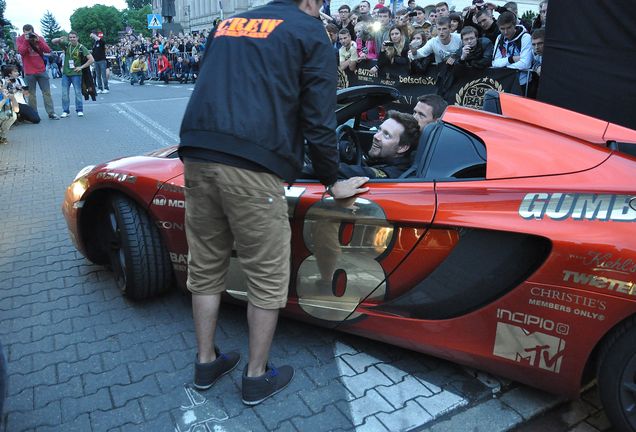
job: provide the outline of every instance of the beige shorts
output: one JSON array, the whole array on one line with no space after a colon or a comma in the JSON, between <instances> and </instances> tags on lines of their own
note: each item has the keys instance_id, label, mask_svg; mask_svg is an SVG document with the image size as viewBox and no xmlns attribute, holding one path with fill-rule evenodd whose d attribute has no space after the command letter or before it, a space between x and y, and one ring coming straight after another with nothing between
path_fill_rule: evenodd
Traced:
<instances>
[{"instance_id":1,"label":"beige shorts","mask_svg":"<svg viewBox=\"0 0 636 432\"><path fill-rule=\"evenodd\" d=\"M247 295L249 303L264 309L277 309L286 306L290 274L291 231L289 222L283 181L275 175L238 168L216 163L185 161L185 185L186 231L189 248L187 288L194 294L218 294L225 290L225 279L234 245L247 279Z\"/></svg>"}]
</instances>

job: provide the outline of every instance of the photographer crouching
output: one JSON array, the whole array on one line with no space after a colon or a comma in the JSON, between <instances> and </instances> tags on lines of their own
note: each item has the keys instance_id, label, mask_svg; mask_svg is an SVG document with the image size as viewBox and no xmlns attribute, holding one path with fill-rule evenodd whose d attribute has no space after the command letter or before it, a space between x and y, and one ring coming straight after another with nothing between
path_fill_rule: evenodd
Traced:
<instances>
[{"instance_id":1,"label":"photographer crouching","mask_svg":"<svg viewBox=\"0 0 636 432\"><path fill-rule=\"evenodd\" d=\"M37 84L42 91L46 111L50 119L55 120L59 119L54 110L54 106L50 91L50 83L44 59L44 53L50 53L50 49L43 37L36 34L32 25L26 23L23 27L23 34L16 39L17 46L23 62L24 68L25 79L30 91L28 99L28 104L37 114Z\"/></svg>"},{"instance_id":2,"label":"photographer crouching","mask_svg":"<svg viewBox=\"0 0 636 432\"><path fill-rule=\"evenodd\" d=\"M12 65L4 68L3 72L5 76L2 81L5 88L9 94L12 94L18 104L17 121L27 121L36 124L40 122L40 117L37 111L33 110L27 103L29 95L28 87L20 76L19 72L16 66Z\"/></svg>"},{"instance_id":3,"label":"photographer crouching","mask_svg":"<svg viewBox=\"0 0 636 432\"><path fill-rule=\"evenodd\" d=\"M11 94L0 82L0 144L7 144L7 140L5 134L17 119L18 104L13 94Z\"/></svg>"}]
</instances>

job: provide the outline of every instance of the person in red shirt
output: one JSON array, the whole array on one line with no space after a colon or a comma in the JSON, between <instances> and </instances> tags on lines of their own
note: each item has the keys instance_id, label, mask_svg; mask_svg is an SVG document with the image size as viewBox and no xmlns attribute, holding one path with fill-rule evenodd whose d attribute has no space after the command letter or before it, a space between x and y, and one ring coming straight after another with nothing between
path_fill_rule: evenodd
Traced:
<instances>
[{"instance_id":1,"label":"person in red shirt","mask_svg":"<svg viewBox=\"0 0 636 432\"><path fill-rule=\"evenodd\" d=\"M161 54L157 61L157 70L159 74L159 79L163 80L167 84L169 83L169 79L171 71L171 66L170 62L165 54L161 52Z\"/></svg>"},{"instance_id":2,"label":"person in red shirt","mask_svg":"<svg viewBox=\"0 0 636 432\"><path fill-rule=\"evenodd\" d=\"M28 105L37 113L37 84L42 91L46 111L50 119L58 120L59 116L54 112L54 104L51 96L49 76L46 72L46 67L43 54L52 52L50 48L43 37L36 34L32 25L26 23L23 27L23 34L17 38L17 48L22 57L26 82L29 88L30 95L28 99Z\"/></svg>"}]
</instances>

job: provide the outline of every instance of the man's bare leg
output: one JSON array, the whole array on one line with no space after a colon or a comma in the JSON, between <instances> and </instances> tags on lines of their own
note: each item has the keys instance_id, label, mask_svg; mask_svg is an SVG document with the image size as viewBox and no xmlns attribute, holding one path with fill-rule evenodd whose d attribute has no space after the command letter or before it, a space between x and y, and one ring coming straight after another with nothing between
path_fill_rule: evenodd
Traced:
<instances>
[{"instance_id":1,"label":"man's bare leg","mask_svg":"<svg viewBox=\"0 0 636 432\"><path fill-rule=\"evenodd\" d=\"M214 338L220 304L221 294L215 294L211 295L192 295L193 316L195 328L198 350L198 363L208 363L213 361L217 358L214 349Z\"/></svg>"},{"instance_id":2,"label":"man's bare leg","mask_svg":"<svg viewBox=\"0 0 636 432\"><path fill-rule=\"evenodd\" d=\"M248 306L247 316L249 329L249 361L247 373L247 377L257 377L263 375L266 371L266 367L272 342L276 327L279 309L265 309L254 306L250 303Z\"/></svg>"}]
</instances>

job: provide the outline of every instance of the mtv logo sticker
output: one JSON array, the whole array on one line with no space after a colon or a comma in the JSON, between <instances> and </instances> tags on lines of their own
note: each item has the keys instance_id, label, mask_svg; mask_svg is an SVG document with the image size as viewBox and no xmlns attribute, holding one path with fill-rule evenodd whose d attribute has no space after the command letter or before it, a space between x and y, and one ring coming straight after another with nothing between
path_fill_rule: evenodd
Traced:
<instances>
[{"instance_id":1,"label":"mtv logo sticker","mask_svg":"<svg viewBox=\"0 0 636 432\"><path fill-rule=\"evenodd\" d=\"M556 373L559 373L565 348L565 341L555 336L539 332L531 332L521 327L515 325L498 322L493 354L516 362L529 364L529 366L536 367Z\"/></svg>"}]
</instances>

